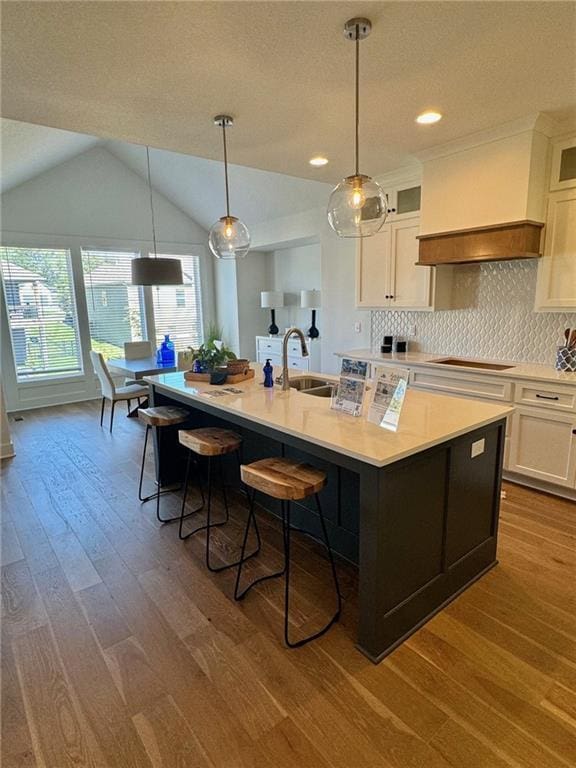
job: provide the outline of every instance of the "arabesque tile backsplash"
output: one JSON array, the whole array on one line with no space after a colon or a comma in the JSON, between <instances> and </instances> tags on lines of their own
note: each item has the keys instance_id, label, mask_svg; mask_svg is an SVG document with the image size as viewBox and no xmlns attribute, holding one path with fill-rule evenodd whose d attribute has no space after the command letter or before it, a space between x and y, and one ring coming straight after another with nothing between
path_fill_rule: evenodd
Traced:
<instances>
[{"instance_id":1,"label":"arabesque tile backsplash","mask_svg":"<svg viewBox=\"0 0 576 768\"><path fill-rule=\"evenodd\" d=\"M454 268L453 306L461 308L431 312L375 311L371 312L371 337L373 349L379 349L384 334L407 339L410 350L500 360L554 363L557 346L562 342L563 329L576 326L576 313L541 313L533 311L538 260L496 262L479 265L459 265ZM408 336L411 325L416 327L416 337Z\"/></svg>"}]
</instances>

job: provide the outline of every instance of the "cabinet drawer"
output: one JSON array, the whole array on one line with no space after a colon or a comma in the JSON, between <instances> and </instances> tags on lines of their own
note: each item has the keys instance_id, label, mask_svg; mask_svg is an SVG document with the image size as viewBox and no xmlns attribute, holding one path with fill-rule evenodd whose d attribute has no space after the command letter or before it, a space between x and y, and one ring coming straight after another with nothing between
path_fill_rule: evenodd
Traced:
<instances>
[{"instance_id":1,"label":"cabinet drawer","mask_svg":"<svg viewBox=\"0 0 576 768\"><path fill-rule=\"evenodd\" d=\"M501 401L512 401L512 382L494 377L486 377L454 375L442 372L427 370L412 370L410 382L412 386L429 390L434 390L457 396L468 396Z\"/></svg>"},{"instance_id":2,"label":"cabinet drawer","mask_svg":"<svg viewBox=\"0 0 576 768\"><path fill-rule=\"evenodd\" d=\"M576 412L576 388L563 387L545 384L531 383L520 383L516 385L515 401L520 404L533 406L550 408L558 411L571 412Z\"/></svg>"},{"instance_id":3,"label":"cabinet drawer","mask_svg":"<svg viewBox=\"0 0 576 768\"><path fill-rule=\"evenodd\" d=\"M288 367L298 369L305 370L309 370L309 358L298 357L294 357L288 356Z\"/></svg>"},{"instance_id":4,"label":"cabinet drawer","mask_svg":"<svg viewBox=\"0 0 576 768\"><path fill-rule=\"evenodd\" d=\"M272 339L258 339L257 343L257 347L258 353L263 355L266 354L276 354L281 355L282 351L282 339L270 338Z\"/></svg>"},{"instance_id":5,"label":"cabinet drawer","mask_svg":"<svg viewBox=\"0 0 576 768\"><path fill-rule=\"evenodd\" d=\"M263 351L259 349L257 355L257 362L263 365L265 364L267 359L269 359L272 365L281 367L282 363L282 359L281 355L277 355L266 351Z\"/></svg>"}]
</instances>

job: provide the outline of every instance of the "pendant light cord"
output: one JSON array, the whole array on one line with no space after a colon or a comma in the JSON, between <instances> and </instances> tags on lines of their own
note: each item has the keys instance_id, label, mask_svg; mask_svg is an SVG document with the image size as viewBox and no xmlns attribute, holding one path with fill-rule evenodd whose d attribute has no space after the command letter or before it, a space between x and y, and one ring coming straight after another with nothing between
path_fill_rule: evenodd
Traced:
<instances>
[{"instance_id":1,"label":"pendant light cord","mask_svg":"<svg viewBox=\"0 0 576 768\"><path fill-rule=\"evenodd\" d=\"M153 239L154 253L154 257L157 258L157 247L156 236L155 219L153 201L153 196L151 180L150 159L149 147L146 145L147 161L147 170L149 191L150 203L151 216L152 228Z\"/></svg>"},{"instance_id":2,"label":"pendant light cord","mask_svg":"<svg viewBox=\"0 0 576 768\"><path fill-rule=\"evenodd\" d=\"M225 180L226 205L227 217L228 219L230 216L229 193L227 158L226 128L226 120L227 119L223 118L222 123L223 139Z\"/></svg>"},{"instance_id":3,"label":"pendant light cord","mask_svg":"<svg viewBox=\"0 0 576 768\"><path fill-rule=\"evenodd\" d=\"M355 81L355 175L359 176L359 61L360 39L360 29L358 24L356 24L355 31L356 35L355 44L356 49L355 54L355 66L356 70Z\"/></svg>"}]
</instances>

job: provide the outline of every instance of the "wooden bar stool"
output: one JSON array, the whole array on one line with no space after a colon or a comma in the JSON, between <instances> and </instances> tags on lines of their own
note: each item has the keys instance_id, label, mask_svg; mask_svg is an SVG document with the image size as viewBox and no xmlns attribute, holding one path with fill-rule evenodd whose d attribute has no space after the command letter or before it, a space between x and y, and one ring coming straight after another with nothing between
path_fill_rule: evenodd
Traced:
<instances>
[{"instance_id":1,"label":"wooden bar stool","mask_svg":"<svg viewBox=\"0 0 576 768\"><path fill-rule=\"evenodd\" d=\"M179 538L184 540L201 531L206 529L206 567L213 572L219 572L238 565L239 561L220 566L213 566L210 561L210 532L212 528L224 525L229 521L229 509L221 457L234 453L239 467L241 466L240 449L242 438L233 431L214 427L187 430L179 430L179 442L189 449L184 485L179 530ZM202 503L197 509L185 514L186 499L192 460L193 455L207 458L207 502L206 504L199 471L198 476L199 486L201 491ZM211 517L212 488L213 484L213 462L216 458L218 463L225 511L225 520L213 523ZM206 505L207 523L183 535L183 522L187 517L203 510ZM256 525L257 549L244 559L249 559L257 554L260 549L260 535ZM246 545L245 536L243 552L244 557Z\"/></svg>"},{"instance_id":2,"label":"wooden bar stool","mask_svg":"<svg viewBox=\"0 0 576 768\"><path fill-rule=\"evenodd\" d=\"M341 595L333 555L329 541L325 522L318 494L326 484L326 477L325 473L307 464L283 458L268 458L241 467L241 476L243 483L252 489L249 512L238 569L234 595L236 600L243 599L249 590L260 582L285 575L284 637L286 645L292 648L301 646L323 635L339 618L341 611ZM327 550L337 597L337 610L328 623L320 630L306 637L296 641L291 641L288 633L289 617L290 575L290 546L291 530L301 530L292 528L290 517L290 502L304 499L314 494L323 534L324 543ZM254 507L256 490L281 501L284 548L284 566L281 571L258 578L240 592L242 566L245 560L245 550L251 524L256 522Z\"/></svg>"},{"instance_id":3,"label":"wooden bar stool","mask_svg":"<svg viewBox=\"0 0 576 768\"><path fill-rule=\"evenodd\" d=\"M161 435L164 428L183 424L189 417L189 412L185 409L169 406L157 406L159 407L139 408L138 417L146 424L146 428L140 475L138 498L142 503L156 498L156 515L159 522L165 523L174 522L180 519L180 515L170 518L161 518L160 513L160 496L174 489L161 490ZM157 442L158 452L156 465L158 489L155 493L145 497L142 496L142 487L147 445L149 432L154 427L157 432Z\"/></svg>"}]
</instances>

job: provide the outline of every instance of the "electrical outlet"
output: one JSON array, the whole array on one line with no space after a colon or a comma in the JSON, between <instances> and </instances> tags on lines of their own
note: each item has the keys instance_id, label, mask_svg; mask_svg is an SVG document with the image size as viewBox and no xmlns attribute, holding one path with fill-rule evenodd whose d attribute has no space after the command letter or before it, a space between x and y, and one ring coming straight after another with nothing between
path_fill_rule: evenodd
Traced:
<instances>
[{"instance_id":1,"label":"electrical outlet","mask_svg":"<svg viewBox=\"0 0 576 768\"><path fill-rule=\"evenodd\" d=\"M354 328L354 329L356 333L361 333L362 329L362 323L359 321L355 323Z\"/></svg>"},{"instance_id":2,"label":"electrical outlet","mask_svg":"<svg viewBox=\"0 0 576 768\"><path fill-rule=\"evenodd\" d=\"M474 458L483 454L485 450L485 439L483 438L472 443L471 448L471 458Z\"/></svg>"},{"instance_id":3,"label":"electrical outlet","mask_svg":"<svg viewBox=\"0 0 576 768\"><path fill-rule=\"evenodd\" d=\"M408 336L411 337L415 337L416 335L417 330L415 325L411 325L408 330Z\"/></svg>"}]
</instances>

